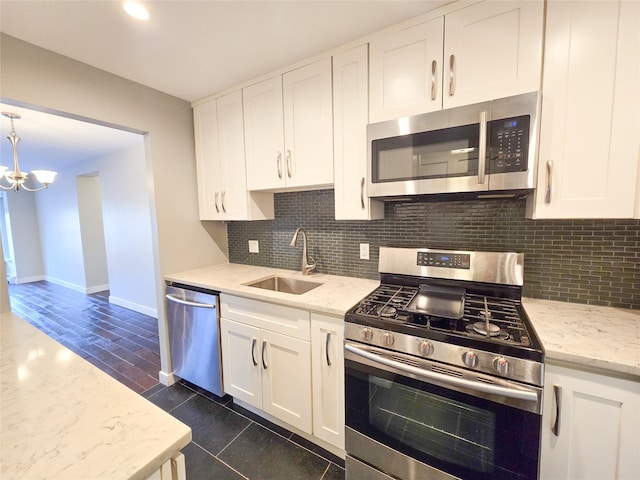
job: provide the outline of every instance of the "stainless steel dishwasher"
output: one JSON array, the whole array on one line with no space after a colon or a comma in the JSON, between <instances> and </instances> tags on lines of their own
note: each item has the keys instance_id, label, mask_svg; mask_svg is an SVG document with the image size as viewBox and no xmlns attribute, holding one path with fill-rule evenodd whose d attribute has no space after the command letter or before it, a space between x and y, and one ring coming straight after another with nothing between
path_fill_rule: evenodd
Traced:
<instances>
[{"instance_id":1,"label":"stainless steel dishwasher","mask_svg":"<svg viewBox=\"0 0 640 480\"><path fill-rule=\"evenodd\" d=\"M174 373L181 378L219 396L223 397L220 340L218 292L211 291L178 284L166 284L166 302L172 365Z\"/></svg>"}]
</instances>

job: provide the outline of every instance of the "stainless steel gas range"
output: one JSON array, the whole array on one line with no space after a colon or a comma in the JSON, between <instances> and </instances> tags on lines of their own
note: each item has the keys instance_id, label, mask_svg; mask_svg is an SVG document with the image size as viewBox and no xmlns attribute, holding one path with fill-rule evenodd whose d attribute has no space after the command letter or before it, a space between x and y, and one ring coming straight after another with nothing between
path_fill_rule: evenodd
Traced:
<instances>
[{"instance_id":1,"label":"stainless steel gas range","mask_svg":"<svg viewBox=\"0 0 640 480\"><path fill-rule=\"evenodd\" d=\"M523 255L517 253L452 251L421 248L395 248L381 247L379 262L381 285L346 313L345 320L346 442L346 480L376 479L491 479L530 480L538 477L543 371L543 349L520 303L523 280Z\"/></svg>"}]
</instances>

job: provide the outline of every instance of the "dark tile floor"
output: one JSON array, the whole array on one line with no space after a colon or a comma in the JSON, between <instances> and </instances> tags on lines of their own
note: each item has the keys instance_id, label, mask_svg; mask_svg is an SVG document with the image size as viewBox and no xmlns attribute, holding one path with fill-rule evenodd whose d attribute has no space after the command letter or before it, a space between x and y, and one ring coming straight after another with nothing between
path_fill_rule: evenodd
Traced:
<instances>
[{"instance_id":1,"label":"dark tile floor","mask_svg":"<svg viewBox=\"0 0 640 480\"><path fill-rule=\"evenodd\" d=\"M269 480L344 480L344 461L285 429L281 428L234 404L229 396L220 398L186 382L181 382L170 387L158 384L157 379L160 366L157 320L108 303L108 292L84 295L48 282L33 283L9 286L12 311L93 364L191 427L193 440L184 450L188 480L229 479Z\"/></svg>"},{"instance_id":2,"label":"dark tile floor","mask_svg":"<svg viewBox=\"0 0 640 480\"><path fill-rule=\"evenodd\" d=\"M212 479L291 480L344 480L344 461L294 434L234 404L229 396L220 398L186 382L181 382L170 387L159 385L146 391L142 395L192 428L192 442L182 451L185 455L188 480Z\"/></svg>"},{"instance_id":3,"label":"dark tile floor","mask_svg":"<svg viewBox=\"0 0 640 480\"><path fill-rule=\"evenodd\" d=\"M8 286L12 311L32 324L54 339L138 393L142 392L158 384L158 373L160 369L159 341L157 319L112 304L108 302L109 291L86 295L52 283L42 281Z\"/></svg>"}]
</instances>

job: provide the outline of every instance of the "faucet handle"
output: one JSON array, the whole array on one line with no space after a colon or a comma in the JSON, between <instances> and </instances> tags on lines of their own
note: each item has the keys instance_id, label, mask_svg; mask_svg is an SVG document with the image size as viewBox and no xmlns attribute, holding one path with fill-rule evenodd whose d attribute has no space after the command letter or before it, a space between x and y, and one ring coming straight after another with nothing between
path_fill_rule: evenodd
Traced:
<instances>
[{"instance_id":1,"label":"faucet handle","mask_svg":"<svg viewBox=\"0 0 640 480\"><path fill-rule=\"evenodd\" d=\"M311 256L309 254L308 259L309 262L306 266L308 270L309 271L314 270L317 266L315 259Z\"/></svg>"}]
</instances>

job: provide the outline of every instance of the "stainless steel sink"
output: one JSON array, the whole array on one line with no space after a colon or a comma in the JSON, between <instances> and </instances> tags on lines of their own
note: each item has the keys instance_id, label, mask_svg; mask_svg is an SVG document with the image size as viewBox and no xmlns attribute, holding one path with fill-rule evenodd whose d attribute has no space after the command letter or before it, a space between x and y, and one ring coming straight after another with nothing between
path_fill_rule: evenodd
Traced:
<instances>
[{"instance_id":1,"label":"stainless steel sink","mask_svg":"<svg viewBox=\"0 0 640 480\"><path fill-rule=\"evenodd\" d=\"M247 283L244 285L274 291L299 295L307 292L323 284L320 283L292 278L281 277L277 275Z\"/></svg>"}]
</instances>

